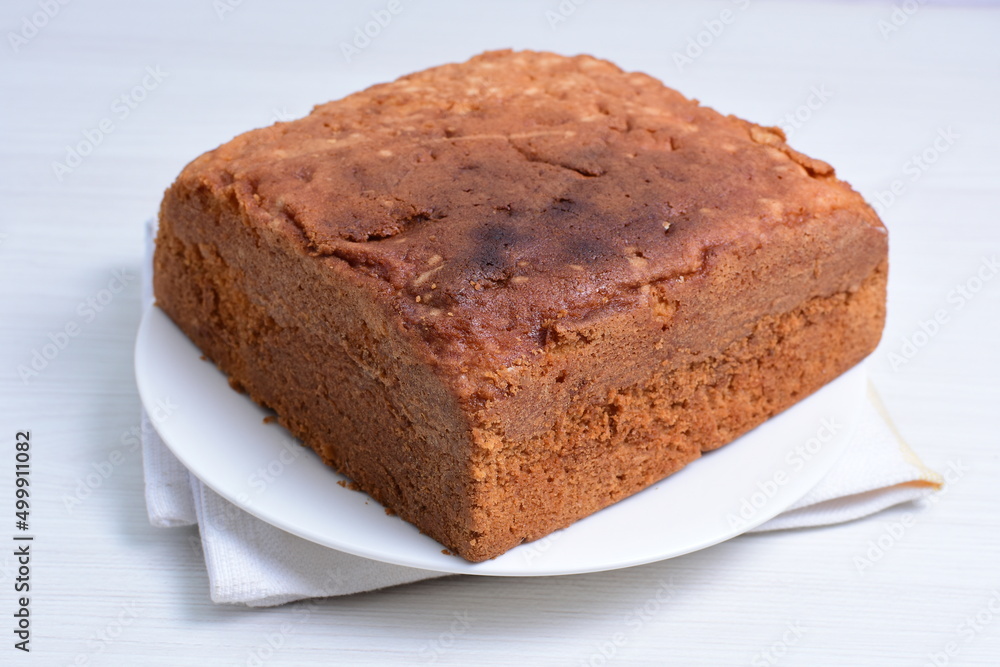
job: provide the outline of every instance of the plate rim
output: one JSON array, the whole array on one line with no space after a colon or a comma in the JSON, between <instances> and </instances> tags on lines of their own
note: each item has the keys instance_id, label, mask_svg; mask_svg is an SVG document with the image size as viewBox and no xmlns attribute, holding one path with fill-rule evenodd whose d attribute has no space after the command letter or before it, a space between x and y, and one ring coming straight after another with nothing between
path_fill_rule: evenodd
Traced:
<instances>
[{"instance_id":1,"label":"plate rim","mask_svg":"<svg viewBox=\"0 0 1000 667\"><path fill-rule=\"evenodd\" d=\"M349 544L331 544L331 538L307 527L292 525L255 504L241 501L239 497L228 489L222 488L195 469L184 447L176 447L152 419L151 423L163 443L188 471L215 493L245 512L278 529L326 548L383 563L445 574L467 574L481 576L506 576L515 577L558 576L601 572L627 568L671 559L699 551L730 540L756 528L785 511L808 493L840 460L858 423L866 375L865 364L863 360L814 392L735 440L706 455L711 456L768 424L772 419L792 410L836 382L852 382L858 385L853 401L850 420L845 431L835 437L839 444L834 454L823 459L827 463L812 485L801 488L799 492L783 497L781 502L771 503L741 524L736 532L710 537L687 548L664 555L641 556L634 559L616 560L603 566L588 566L543 570L526 570L514 568L493 567L497 558L474 564L457 556L451 556L440 566L431 567L414 564L413 560ZM143 372L147 365L146 348L150 343L150 328L155 326L156 313L199 354L199 362L202 352L177 326L167 314L154 304L149 304L144 311L138 328L134 349L134 372L140 398L144 411L157 400L150 395L149 379ZM704 455L678 471L648 487L570 525L529 543L522 544L496 557L501 558L522 549L530 549L572 528L589 517L629 501L641 501L640 496L703 460ZM281 426L288 438L304 447L309 454L316 454ZM222 380L226 382L226 376L213 362L207 361ZM256 408L261 409L248 395L240 394L241 398ZM363 496L380 507L384 507L365 492ZM403 522L405 526L414 527L408 522ZM443 550L445 546L433 542ZM446 567L453 561L454 567Z\"/></svg>"}]
</instances>

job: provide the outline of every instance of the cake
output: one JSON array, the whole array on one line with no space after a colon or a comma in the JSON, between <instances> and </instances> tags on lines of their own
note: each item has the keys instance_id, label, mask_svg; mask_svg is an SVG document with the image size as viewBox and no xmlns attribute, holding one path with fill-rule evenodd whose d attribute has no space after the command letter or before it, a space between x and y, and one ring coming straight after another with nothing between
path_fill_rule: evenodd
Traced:
<instances>
[{"instance_id":1,"label":"cake","mask_svg":"<svg viewBox=\"0 0 1000 667\"><path fill-rule=\"evenodd\" d=\"M888 236L876 214L828 165L789 148L781 130L718 114L644 74L627 72L599 58L498 50L410 75L316 107L307 117L248 132L190 162L167 191L161 205L154 263L155 301L239 389L275 412L280 423L369 495L459 556L477 563L544 536L648 487L781 412L858 363L877 346L884 323Z\"/></svg>"}]
</instances>

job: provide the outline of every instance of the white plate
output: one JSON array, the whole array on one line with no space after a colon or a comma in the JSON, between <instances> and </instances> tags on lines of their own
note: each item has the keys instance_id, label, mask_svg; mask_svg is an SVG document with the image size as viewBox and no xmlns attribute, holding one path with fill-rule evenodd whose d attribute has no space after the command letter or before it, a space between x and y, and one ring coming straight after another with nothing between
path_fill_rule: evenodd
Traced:
<instances>
[{"instance_id":1,"label":"white plate","mask_svg":"<svg viewBox=\"0 0 1000 667\"><path fill-rule=\"evenodd\" d=\"M865 375L858 366L823 389L734 442L698 460L654 486L536 542L520 546L495 559L475 564L442 553L442 546L399 518L386 515L382 506L366 495L336 484L344 479L276 424L263 424L267 412L229 387L225 377L157 307L146 311L138 333L135 358L138 389L144 405L152 412L168 403L176 406L166 419L158 420L157 431L181 462L209 487L238 506L269 523L311 541L374 560L436 571L484 575L535 576L592 572L633 566L686 554L732 538L782 512L812 488L835 463L850 438L864 393Z\"/></svg>"}]
</instances>

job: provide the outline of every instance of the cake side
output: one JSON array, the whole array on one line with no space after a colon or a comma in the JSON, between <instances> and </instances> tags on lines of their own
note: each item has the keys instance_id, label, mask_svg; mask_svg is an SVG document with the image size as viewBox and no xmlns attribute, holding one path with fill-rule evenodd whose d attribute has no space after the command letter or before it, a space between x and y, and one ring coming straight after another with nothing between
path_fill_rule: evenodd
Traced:
<instances>
[{"instance_id":1,"label":"cake side","mask_svg":"<svg viewBox=\"0 0 1000 667\"><path fill-rule=\"evenodd\" d=\"M471 493L466 452L471 435L467 417L453 396L412 349L400 324L385 307L385 298L343 267L303 255L295 231L252 219L226 185L210 176L183 174L167 192L162 203L154 261L154 290L157 304L230 379L230 384L276 413L281 424L378 501L443 544L454 546L468 542Z\"/></svg>"},{"instance_id":2,"label":"cake side","mask_svg":"<svg viewBox=\"0 0 1000 667\"><path fill-rule=\"evenodd\" d=\"M809 218L794 225L776 227L767 232L736 235L704 252L696 271L664 280L636 283L630 303L592 313L546 321L537 349L506 366L475 376L482 382L475 397L465 402L469 410L489 421L490 405L517 411L520 417L506 426L511 437L523 437L545 429L544 424L579 400L598 400L609 387L631 384L646 376L654 366L666 371L706 358L749 334L763 317L779 317L812 300L856 292L887 259L887 237L883 231L859 223L850 211L839 211L830 216ZM877 330L865 348L872 350L879 339ZM585 370L586 380L575 375L577 370ZM601 359L614 359L618 363L602 363Z\"/></svg>"},{"instance_id":3,"label":"cake side","mask_svg":"<svg viewBox=\"0 0 1000 667\"><path fill-rule=\"evenodd\" d=\"M645 372L621 372L619 381L608 378L607 367L630 368L629 347L620 347L612 353L591 342L573 351L557 352L524 372L509 404L499 399L477 414L473 474L477 482L473 523L478 534L477 553L494 554L547 535L662 480L707 452L724 445L795 404L861 361L877 346L884 325L887 266L883 260L858 286L829 296L814 297L779 315L766 315L752 323L747 333L708 353L682 353L680 362L649 356L640 363ZM519 406L530 403L539 407L526 413ZM626 339L641 346L641 335Z\"/></svg>"}]
</instances>

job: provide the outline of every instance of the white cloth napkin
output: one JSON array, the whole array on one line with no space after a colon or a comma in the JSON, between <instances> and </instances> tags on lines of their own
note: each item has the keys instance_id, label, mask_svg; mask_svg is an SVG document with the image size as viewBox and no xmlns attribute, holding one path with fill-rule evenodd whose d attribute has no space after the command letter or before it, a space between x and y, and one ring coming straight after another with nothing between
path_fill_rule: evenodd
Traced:
<instances>
[{"instance_id":1,"label":"white cloth napkin","mask_svg":"<svg viewBox=\"0 0 1000 667\"><path fill-rule=\"evenodd\" d=\"M145 411L142 415L142 445L147 509L150 521L157 528L198 525L210 583L212 601L219 603L241 603L251 606L273 606L304 598L337 596L382 588L445 575L441 573L382 563L340 552L291 535L247 513L215 494L189 473L163 443ZM816 487L784 513L749 532L755 532L833 524L869 515L891 506L923 497L941 487L942 477L926 467L899 436L872 388L856 430L841 460ZM154 232L152 222L147 227L143 306L151 304L151 258Z\"/></svg>"}]
</instances>

